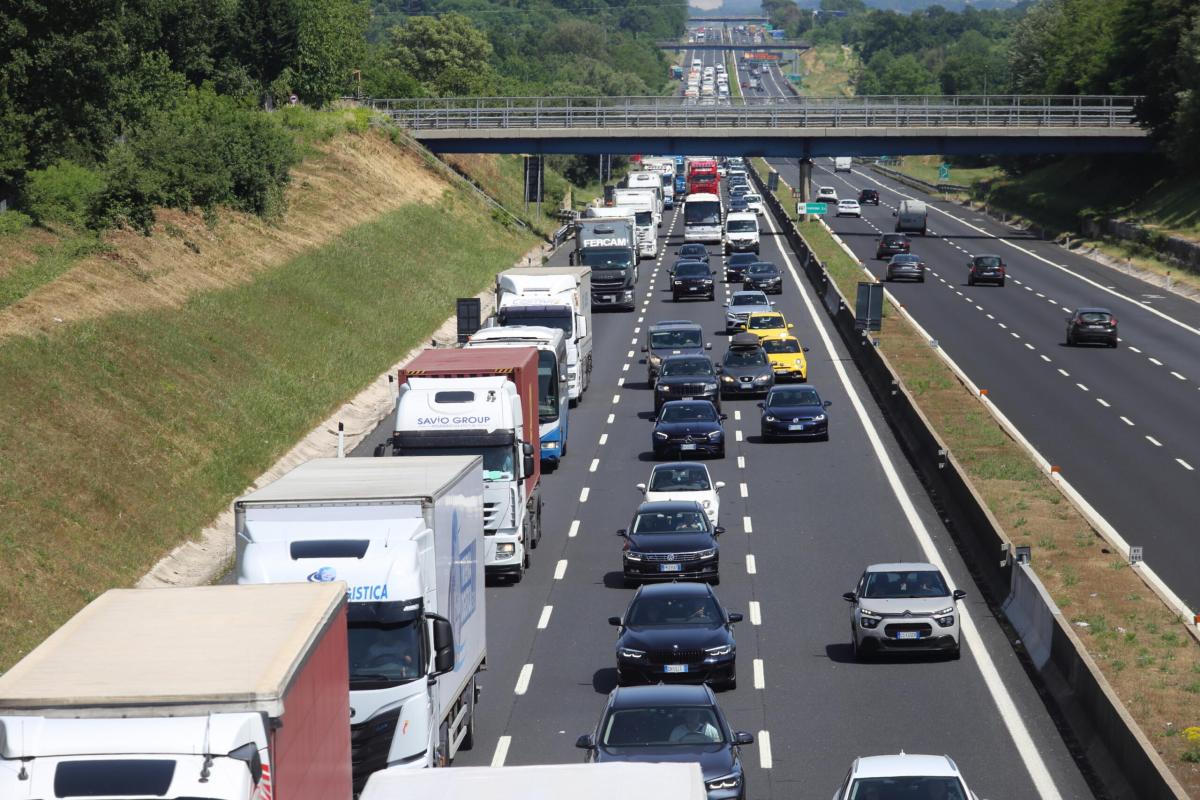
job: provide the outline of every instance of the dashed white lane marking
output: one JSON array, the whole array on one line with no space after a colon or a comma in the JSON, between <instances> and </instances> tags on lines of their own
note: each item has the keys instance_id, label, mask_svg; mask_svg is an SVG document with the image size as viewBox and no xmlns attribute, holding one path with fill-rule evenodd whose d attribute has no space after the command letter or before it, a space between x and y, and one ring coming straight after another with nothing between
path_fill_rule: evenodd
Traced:
<instances>
[{"instance_id":1,"label":"dashed white lane marking","mask_svg":"<svg viewBox=\"0 0 1200 800\"><path fill-rule=\"evenodd\" d=\"M993 314L988 313L986 315L989 320L994 320L995 318Z\"/></svg>"},{"instance_id":2,"label":"dashed white lane marking","mask_svg":"<svg viewBox=\"0 0 1200 800\"><path fill-rule=\"evenodd\" d=\"M1036 295L1040 298L1045 298L1045 294L1040 292L1037 292Z\"/></svg>"},{"instance_id":3,"label":"dashed white lane marking","mask_svg":"<svg viewBox=\"0 0 1200 800\"><path fill-rule=\"evenodd\" d=\"M735 421L740 421L741 419L741 414L740 410L735 409L734 413L734 417Z\"/></svg>"},{"instance_id":4,"label":"dashed white lane marking","mask_svg":"<svg viewBox=\"0 0 1200 800\"><path fill-rule=\"evenodd\" d=\"M618 379L618 387L623 387L625 382L625 378L623 377Z\"/></svg>"},{"instance_id":5,"label":"dashed white lane marking","mask_svg":"<svg viewBox=\"0 0 1200 800\"><path fill-rule=\"evenodd\" d=\"M1120 418L1123 422L1129 426L1134 426L1135 423L1125 416L1120 416Z\"/></svg>"},{"instance_id":6,"label":"dashed white lane marking","mask_svg":"<svg viewBox=\"0 0 1200 800\"><path fill-rule=\"evenodd\" d=\"M1140 354L1142 351L1138 348L1133 346L1129 346L1128 349L1132 352Z\"/></svg>"},{"instance_id":7,"label":"dashed white lane marking","mask_svg":"<svg viewBox=\"0 0 1200 800\"><path fill-rule=\"evenodd\" d=\"M587 502L590 491L590 487L583 487L580 492L579 501L581 503Z\"/></svg>"},{"instance_id":8,"label":"dashed white lane marking","mask_svg":"<svg viewBox=\"0 0 1200 800\"><path fill-rule=\"evenodd\" d=\"M622 372L628 371L630 367L630 363L625 363L622 368Z\"/></svg>"},{"instance_id":9,"label":"dashed white lane marking","mask_svg":"<svg viewBox=\"0 0 1200 800\"><path fill-rule=\"evenodd\" d=\"M756 626L761 625L761 610L759 601L749 601L749 617L751 624Z\"/></svg>"},{"instance_id":10,"label":"dashed white lane marking","mask_svg":"<svg viewBox=\"0 0 1200 800\"><path fill-rule=\"evenodd\" d=\"M1146 435L1145 439L1153 445L1157 447L1162 447L1162 443L1150 435Z\"/></svg>"},{"instance_id":11,"label":"dashed white lane marking","mask_svg":"<svg viewBox=\"0 0 1200 800\"><path fill-rule=\"evenodd\" d=\"M1184 460L1180 458L1174 459L1183 467L1189 471L1194 471L1194 469L1189 463Z\"/></svg>"},{"instance_id":12,"label":"dashed white lane marking","mask_svg":"<svg viewBox=\"0 0 1200 800\"><path fill-rule=\"evenodd\" d=\"M1187 380L1185 376L1173 370L1170 374L1180 380Z\"/></svg>"},{"instance_id":13,"label":"dashed white lane marking","mask_svg":"<svg viewBox=\"0 0 1200 800\"><path fill-rule=\"evenodd\" d=\"M620 400L620 394L618 393L614 394L612 402L614 403L612 404L619 404Z\"/></svg>"},{"instance_id":14,"label":"dashed white lane marking","mask_svg":"<svg viewBox=\"0 0 1200 800\"><path fill-rule=\"evenodd\" d=\"M589 467L589 472L596 472L598 468L599 464L599 458L594 458L591 463Z\"/></svg>"},{"instance_id":15,"label":"dashed white lane marking","mask_svg":"<svg viewBox=\"0 0 1200 800\"><path fill-rule=\"evenodd\" d=\"M1076 383L1076 386L1085 392L1089 391L1088 387L1085 385L1081 383Z\"/></svg>"},{"instance_id":16,"label":"dashed white lane marking","mask_svg":"<svg viewBox=\"0 0 1200 800\"><path fill-rule=\"evenodd\" d=\"M748 574L756 574L756 563L755 556L749 553L746 557L746 569Z\"/></svg>"},{"instance_id":17,"label":"dashed white lane marking","mask_svg":"<svg viewBox=\"0 0 1200 800\"><path fill-rule=\"evenodd\" d=\"M1020 334L1014 331L1009 333L1011 334L1010 335L1015 338L1020 338Z\"/></svg>"},{"instance_id":18,"label":"dashed white lane marking","mask_svg":"<svg viewBox=\"0 0 1200 800\"><path fill-rule=\"evenodd\" d=\"M765 689L765 680L763 660L757 658L753 660L753 683L755 689Z\"/></svg>"},{"instance_id":19,"label":"dashed white lane marking","mask_svg":"<svg viewBox=\"0 0 1200 800\"><path fill-rule=\"evenodd\" d=\"M739 429L735 431L735 439L739 442L743 441L743 436L742 431Z\"/></svg>"},{"instance_id":20,"label":"dashed white lane marking","mask_svg":"<svg viewBox=\"0 0 1200 800\"><path fill-rule=\"evenodd\" d=\"M1097 398L1097 402L1102 405L1102 406L1107 408L1112 406L1107 401L1102 398Z\"/></svg>"},{"instance_id":21,"label":"dashed white lane marking","mask_svg":"<svg viewBox=\"0 0 1200 800\"><path fill-rule=\"evenodd\" d=\"M1015 284L1016 283L1018 285L1022 285L1022 282L1018 279L1013 278Z\"/></svg>"},{"instance_id":22,"label":"dashed white lane marking","mask_svg":"<svg viewBox=\"0 0 1200 800\"><path fill-rule=\"evenodd\" d=\"M562 580L564 576L569 562L565 559L562 559L557 562L554 573L554 580Z\"/></svg>"},{"instance_id":23,"label":"dashed white lane marking","mask_svg":"<svg viewBox=\"0 0 1200 800\"><path fill-rule=\"evenodd\" d=\"M983 311L983 307L979 305L976 305L975 308L980 311Z\"/></svg>"},{"instance_id":24,"label":"dashed white lane marking","mask_svg":"<svg viewBox=\"0 0 1200 800\"><path fill-rule=\"evenodd\" d=\"M494 768L503 766L511 743L511 736L505 735L499 738L492 758L491 765Z\"/></svg>"},{"instance_id":25,"label":"dashed white lane marking","mask_svg":"<svg viewBox=\"0 0 1200 800\"><path fill-rule=\"evenodd\" d=\"M644 316L639 316L637 320L638 323L642 323L644 319Z\"/></svg>"},{"instance_id":26,"label":"dashed white lane marking","mask_svg":"<svg viewBox=\"0 0 1200 800\"><path fill-rule=\"evenodd\" d=\"M738 456L737 459L738 469L745 469L745 460L743 456Z\"/></svg>"},{"instance_id":27,"label":"dashed white lane marking","mask_svg":"<svg viewBox=\"0 0 1200 800\"><path fill-rule=\"evenodd\" d=\"M1148 360L1152 363L1158 366L1162 366L1163 362L1153 357L1148 357Z\"/></svg>"},{"instance_id":28,"label":"dashed white lane marking","mask_svg":"<svg viewBox=\"0 0 1200 800\"><path fill-rule=\"evenodd\" d=\"M580 526L580 520L573 520L569 528L568 535L571 538L577 537Z\"/></svg>"},{"instance_id":29,"label":"dashed white lane marking","mask_svg":"<svg viewBox=\"0 0 1200 800\"><path fill-rule=\"evenodd\" d=\"M523 695L527 692L531 678L533 669L533 664L527 662L522 668L519 674L514 691L518 695Z\"/></svg>"},{"instance_id":30,"label":"dashed white lane marking","mask_svg":"<svg viewBox=\"0 0 1200 800\"><path fill-rule=\"evenodd\" d=\"M753 533L752 521L751 517L747 515L748 516L743 516L743 527L745 533Z\"/></svg>"},{"instance_id":31,"label":"dashed white lane marking","mask_svg":"<svg viewBox=\"0 0 1200 800\"><path fill-rule=\"evenodd\" d=\"M999 327L1003 329L1007 329L1008 326L1006 324L1002 323L997 323Z\"/></svg>"},{"instance_id":32,"label":"dashed white lane marking","mask_svg":"<svg viewBox=\"0 0 1200 800\"><path fill-rule=\"evenodd\" d=\"M1067 371L1061 368L1057 368L1059 369L1057 370L1061 375L1065 377L1069 377L1070 375Z\"/></svg>"},{"instance_id":33,"label":"dashed white lane marking","mask_svg":"<svg viewBox=\"0 0 1200 800\"><path fill-rule=\"evenodd\" d=\"M640 333L640 327L635 325L634 332L636 334Z\"/></svg>"},{"instance_id":34,"label":"dashed white lane marking","mask_svg":"<svg viewBox=\"0 0 1200 800\"><path fill-rule=\"evenodd\" d=\"M601 435L599 442L599 446L604 446L607 442L608 436L607 432Z\"/></svg>"},{"instance_id":35,"label":"dashed white lane marking","mask_svg":"<svg viewBox=\"0 0 1200 800\"><path fill-rule=\"evenodd\" d=\"M638 341L639 340L635 337L631 339L631 344L636 345Z\"/></svg>"},{"instance_id":36,"label":"dashed white lane marking","mask_svg":"<svg viewBox=\"0 0 1200 800\"><path fill-rule=\"evenodd\" d=\"M547 628L553 610L553 606L549 605L544 606L538 621L537 626L538 629L543 629Z\"/></svg>"},{"instance_id":37,"label":"dashed white lane marking","mask_svg":"<svg viewBox=\"0 0 1200 800\"><path fill-rule=\"evenodd\" d=\"M1049 364L1052 360L1047 356L1043 354L1039 354L1041 359Z\"/></svg>"},{"instance_id":38,"label":"dashed white lane marking","mask_svg":"<svg viewBox=\"0 0 1200 800\"><path fill-rule=\"evenodd\" d=\"M1027 342L1023 344L1027 349L1031 350L1035 350L1036 348L1031 344Z\"/></svg>"},{"instance_id":39,"label":"dashed white lane marking","mask_svg":"<svg viewBox=\"0 0 1200 800\"><path fill-rule=\"evenodd\" d=\"M748 498L748 485L744 482L740 482L740 494L742 498Z\"/></svg>"},{"instance_id":40,"label":"dashed white lane marking","mask_svg":"<svg viewBox=\"0 0 1200 800\"><path fill-rule=\"evenodd\" d=\"M635 354L635 350L629 350L627 354L627 358L633 358Z\"/></svg>"},{"instance_id":41,"label":"dashed white lane marking","mask_svg":"<svg viewBox=\"0 0 1200 800\"><path fill-rule=\"evenodd\" d=\"M757 742L760 761L760 768L765 769L770 769L773 765L770 743L770 736L768 731L764 730L759 730L757 736L756 742Z\"/></svg>"},{"instance_id":42,"label":"dashed white lane marking","mask_svg":"<svg viewBox=\"0 0 1200 800\"><path fill-rule=\"evenodd\" d=\"M610 413L607 418L606 423L607 424L611 424L613 423L615 418L615 414Z\"/></svg>"}]
</instances>

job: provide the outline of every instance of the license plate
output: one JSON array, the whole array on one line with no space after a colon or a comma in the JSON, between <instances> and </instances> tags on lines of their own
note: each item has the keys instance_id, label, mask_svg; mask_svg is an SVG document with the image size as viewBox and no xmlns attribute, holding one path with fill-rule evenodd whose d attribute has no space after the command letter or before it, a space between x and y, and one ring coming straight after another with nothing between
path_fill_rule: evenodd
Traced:
<instances>
[{"instance_id":1,"label":"license plate","mask_svg":"<svg viewBox=\"0 0 1200 800\"><path fill-rule=\"evenodd\" d=\"M806 426L803 424L788 424L788 430L793 431L797 431L804 430Z\"/></svg>"},{"instance_id":2,"label":"license plate","mask_svg":"<svg viewBox=\"0 0 1200 800\"><path fill-rule=\"evenodd\" d=\"M682 398L683 400L690 401L694 399L692 396L687 396Z\"/></svg>"},{"instance_id":3,"label":"license plate","mask_svg":"<svg viewBox=\"0 0 1200 800\"><path fill-rule=\"evenodd\" d=\"M906 640L916 640L920 638L920 631L902 631L897 633L897 639Z\"/></svg>"},{"instance_id":4,"label":"license plate","mask_svg":"<svg viewBox=\"0 0 1200 800\"><path fill-rule=\"evenodd\" d=\"M693 292L698 291L700 287L695 286L691 286L687 288L689 292Z\"/></svg>"},{"instance_id":5,"label":"license plate","mask_svg":"<svg viewBox=\"0 0 1200 800\"><path fill-rule=\"evenodd\" d=\"M680 572L682 568L682 564L678 563L665 563L659 565L660 572Z\"/></svg>"},{"instance_id":6,"label":"license plate","mask_svg":"<svg viewBox=\"0 0 1200 800\"><path fill-rule=\"evenodd\" d=\"M680 674L688 672L688 665L684 664L669 664L664 666L664 673L671 674Z\"/></svg>"},{"instance_id":7,"label":"license plate","mask_svg":"<svg viewBox=\"0 0 1200 800\"><path fill-rule=\"evenodd\" d=\"M680 445L680 449L684 451L692 451L697 449L697 445L694 443L685 443Z\"/></svg>"}]
</instances>

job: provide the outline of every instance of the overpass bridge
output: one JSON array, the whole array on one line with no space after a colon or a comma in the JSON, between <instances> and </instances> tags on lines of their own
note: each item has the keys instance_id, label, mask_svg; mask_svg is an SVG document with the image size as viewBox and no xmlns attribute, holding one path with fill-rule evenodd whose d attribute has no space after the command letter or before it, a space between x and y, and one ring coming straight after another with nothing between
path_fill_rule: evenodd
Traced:
<instances>
[{"instance_id":1,"label":"overpass bridge","mask_svg":"<svg viewBox=\"0 0 1200 800\"><path fill-rule=\"evenodd\" d=\"M764 25L769 22L769 18L765 16L738 16L715 16L689 17L686 24L689 26L701 25L709 23L716 23L755 24Z\"/></svg>"},{"instance_id":2,"label":"overpass bridge","mask_svg":"<svg viewBox=\"0 0 1200 800\"><path fill-rule=\"evenodd\" d=\"M690 50L699 51L772 51L806 50L812 47L810 43L798 40L781 40L771 39L758 44L723 42L709 42L661 41L656 43L659 49L677 52Z\"/></svg>"},{"instance_id":3,"label":"overpass bridge","mask_svg":"<svg viewBox=\"0 0 1200 800\"><path fill-rule=\"evenodd\" d=\"M433 151L450 153L605 154L664 152L686 155L747 155L777 157L920 155L1132 153L1150 151L1150 140L1134 119L1134 96L887 96L843 98L779 97L750 98L735 105L702 105L676 97L437 98L368 101Z\"/></svg>"}]
</instances>

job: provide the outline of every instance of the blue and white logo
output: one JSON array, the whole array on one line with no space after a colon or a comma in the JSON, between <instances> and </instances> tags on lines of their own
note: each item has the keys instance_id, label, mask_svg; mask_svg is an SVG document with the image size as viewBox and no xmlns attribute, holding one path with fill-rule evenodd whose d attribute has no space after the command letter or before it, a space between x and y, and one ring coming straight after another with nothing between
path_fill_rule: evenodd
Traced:
<instances>
[{"instance_id":1,"label":"blue and white logo","mask_svg":"<svg viewBox=\"0 0 1200 800\"><path fill-rule=\"evenodd\" d=\"M336 570L332 567L328 566L324 566L313 572L307 576L307 581L312 582L330 582L335 581L337 577Z\"/></svg>"},{"instance_id":2,"label":"blue and white logo","mask_svg":"<svg viewBox=\"0 0 1200 800\"><path fill-rule=\"evenodd\" d=\"M451 571L449 606L449 616L455 636L456 668L461 662L465 644L462 639L462 631L465 624L476 610L476 593L477 589L476 570L477 559L475 540L470 541L460 552L459 546L460 526L458 510L454 509L452 519L451 551L454 559Z\"/></svg>"}]
</instances>

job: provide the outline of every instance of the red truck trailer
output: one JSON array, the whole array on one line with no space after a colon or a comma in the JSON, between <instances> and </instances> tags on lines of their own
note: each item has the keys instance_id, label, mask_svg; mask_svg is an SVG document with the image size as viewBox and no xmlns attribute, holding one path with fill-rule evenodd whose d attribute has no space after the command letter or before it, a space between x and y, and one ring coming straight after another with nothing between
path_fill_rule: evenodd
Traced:
<instances>
[{"instance_id":1,"label":"red truck trailer","mask_svg":"<svg viewBox=\"0 0 1200 800\"><path fill-rule=\"evenodd\" d=\"M688 194L720 194L718 165L714 159L695 159L688 162L687 171Z\"/></svg>"}]
</instances>

